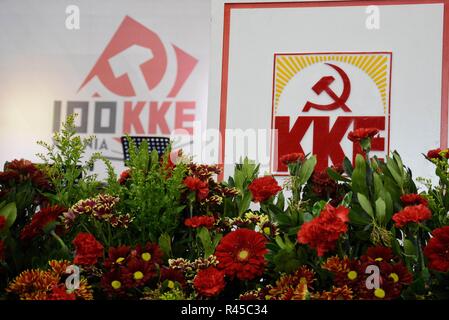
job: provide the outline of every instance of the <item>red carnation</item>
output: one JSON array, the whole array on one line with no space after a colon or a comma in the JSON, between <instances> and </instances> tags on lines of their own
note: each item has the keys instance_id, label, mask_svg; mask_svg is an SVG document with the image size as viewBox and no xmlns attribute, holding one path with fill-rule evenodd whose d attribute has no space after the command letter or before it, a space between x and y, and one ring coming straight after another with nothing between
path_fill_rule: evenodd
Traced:
<instances>
[{"instance_id":1,"label":"red carnation","mask_svg":"<svg viewBox=\"0 0 449 320\"><path fill-rule=\"evenodd\" d=\"M416 194L405 194L400 197L400 199L404 206L410 206L417 205L421 204L425 206L428 206L428 201L423 196Z\"/></svg>"},{"instance_id":2,"label":"red carnation","mask_svg":"<svg viewBox=\"0 0 449 320\"><path fill-rule=\"evenodd\" d=\"M282 189L278 184L275 178L271 176L265 176L258 178L254 179L248 188L251 191L254 202L263 202L276 195Z\"/></svg>"},{"instance_id":3,"label":"red carnation","mask_svg":"<svg viewBox=\"0 0 449 320\"><path fill-rule=\"evenodd\" d=\"M317 250L318 256L323 256L328 250L333 250L340 235L347 232L347 225L349 212L348 208L341 206L334 208L332 205L328 204L326 206L317 218L303 224L297 235L299 243L306 244Z\"/></svg>"},{"instance_id":4,"label":"red carnation","mask_svg":"<svg viewBox=\"0 0 449 320\"><path fill-rule=\"evenodd\" d=\"M215 222L215 218L212 216L208 216L204 215L202 216L195 216L191 218L187 218L184 223L187 227L194 228L198 228L203 226L207 228L207 229L211 229L213 226Z\"/></svg>"},{"instance_id":5,"label":"red carnation","mask_svg":"<svg viewBox=\"0 0 449 320\"><path fill-rule=\"evenodd\" d=\"M55 206L43 208L38 212L34 214L30 223L25 226L22 230L20 234L20 240L25 241L31 240L40 235L44 232L46 226L47 226L51 223L57 222L58 218L62 216L63 213L67 211L67 209L56 205Z\"/></svg>"},{"instance_id":6,"label":"red carnation","mask_svg":"<svg viewBox=\"0 0 449 320\"><path fill-rule=\"evenodd\" d=\"M6 218L4 216L0 216L0 233L2 230L6 225Z\"/></svg>"},{"instance_id":7,"label":"red carnation","mask_svg":"<svg viewBox=\"0 0 449 320\"><path fill-rule=\"evenodd\" d=\"M428 268L442 272L449 272L449 226L444 226L444 227L433 230L432 235L433 237L429 240L427 245L424 249L424 254L427 258L429 262L428 264Z\"/></svg>"},{"instance_id":8,"label":"red carnation","mask_svg":"<svg viewBox=\"0 0 449 320\"><path fill-rule=\"evenodd\" d=\"M184 179L184 183L187 187L189 190L197 192L196 193L197 199L200 201L204 200L208 195L209 191L208 184L198 178L188 176L190 177L188 177Z\"/></svg>"},{"instance_id":9,"label":"red carnation","mask_svg":"<svg viewBox=\"0 0 449 320\"><path fill-rule=\"evenodd\" d=\"M218 295L225 287L224 272L219 270L214 267L209 267L206 269L201 269L197 274L194 279L193 283L196 291L201 295L207 297L213 297Z\"/></svg>"},{"instance_id":10,"label":"red carnation","mask_svg":"<svg viewBox=\"0 0 449 320\"><path fill-rule=\"evenodd\" d=\"M444 149L436 148L438 149L429 150L427 153L427 158L432 159L440 159L449 158L449 151L448 149ZM441 152L444 152L444 155L441 154Z\"/></svg>"},{"instance_id":11,"label":"red carnation","mask_svg":"<svg viewBox=\"0 0 449 320\"><path fill-rule=\"evenodd\" d=\"M129 179L131 175L130 176L131 170L129 169L125 170L120 174L120 177L118 181L120 185L125 185L126 183Z\"/></svg>"},{"instance_id":12,"label":"red carnation","mask_svg":"<svg viewBox=\"0 0 449 320\"><path fill-rule=\"evenodd\" d=\"M395 226L399 228L403 227L409 223L419 223L423 221L427 220L431 218L431 210L426 206L421 204L419 205L409 206L405 207L402 211L395 213L392 218L394 222L396 222Z\"/></svg>"},{"instance_id":13,"label":"red carnation","mask_svg":"<svg viewBox=\"0 0 449 320\"><path fill-rule=\"evenodd\" d=\"M98 258L103 257L103 245L95 239L93 235L89 233L79 233L76 237L72 242L75 247L75 254L74 263L81 265L96 265Z\"/></svg>"},{"instance_id":14,"label":"red carnation","mask_svg":"<svg viewBox=\"0 0 449 320\"><path fill-rule=\"evenodd\" d=\"M372 138L377 134L380 132L377 128L360 128L350 132L348 135L348 139L353 142L359 142L363 140L363 139Z\"/></svg>"},{"instance_id":15,"label":"red carnation","mask_svg":"<svg viewBox=\"0 0 449 320\"><path fill-rule=\"evenodd\" d=\"M284 155L280 158L281 163L282 163L285 165L287 165L291 163L295 163L299 161L303 161L305 157L306 156L302 153L292 153Z\"/></svg>"},{"instance_id":16,"label":"red carnation","mask_svg":"<svg viewBox=\"0 0 449 320\"><path fill-rule=\"evenodd\" d=\"M215 255L219 261L218 268L224 271L226 275L232 278L236 277L240 280L251 280L263 274L266 263L264 256L268 251L266 248L266 238L259 233L248 229L238 229L235 231L231 232L222 238L216 249Z\"/></svg>"}]
</instances>

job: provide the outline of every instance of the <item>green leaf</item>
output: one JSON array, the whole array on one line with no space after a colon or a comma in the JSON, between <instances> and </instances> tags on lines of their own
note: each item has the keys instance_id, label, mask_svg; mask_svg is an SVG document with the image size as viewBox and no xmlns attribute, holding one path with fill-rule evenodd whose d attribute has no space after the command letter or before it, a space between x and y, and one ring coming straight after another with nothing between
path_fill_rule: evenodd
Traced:
<instances>
[{"instance_id":1,"label":"green leaf","mask_svg":"<svg viewBox=\"0 0 449 320\"><path fill-rule=\"evenodd\" d=\"M360 193L366 196L368 196L368 188L366 180L366 163L364 158L362 155L358 154L356 157L356 166L353 172L352 177L352 190L355 194Z\"/></svg>"},{"instance_id":2,"label":"green leaf","mask_svg":"<svg viewBox=\"0 0 449 320\"><path fill-rule=\"evenodd\" d=\"M360 209L360 211L359 211L354 208L352 208L349 214L350 223L363 226L366 225L370 224L372 220L365 212Z\"/></svg>"},{"instance_id":3,"label":"green leaf","mask_svg":"<svg viewBox=\"0 0 449 320\"><path fill-rule=\"evenodd\" d=\"M239 216L240 216L248 210L250 206L252 198L252 194L250 192L246 191L244 194L239 206Z\"/></svg>"},{"instance_id":4,"label":"green leaf","mask_svg":"<svg viewBox=\"0 0 449 320\"><path fill-rule=\"evenodd\" d=\"M313 156L308 159L302 164L298 174L300 184L305 184L311 176L312 175L317 162L317 160L316 156Z\"/></svg>"},{"instance_id":5,"label":"green leaf","mask_svg":"<svg viewBox=\"0 0 449 320\"><path fill-rule=\"evenodd\" d=\"M382 180L379 174L375 172L373 174L374 190L375 198L376 198L380 197L381 194L384 189Z\"/></svg>"},{"instance_id":6,"label":"green leaf","mask_svg":"<svg viewBox=\"0 0 449 320\"><path fill-rule=\"evenodd\" d=\"M11 202L1 208L0 212L0 216L4 216L6 220L6 228L10 228L14 223L17 217L17 211L16 204L13 202Z\"/></svg>"},{"instance_id":7,"label":"green leaf","mask_svg":"<svg viewBox=\"0 0 449 320\"><path fill-rule=\"evenodd\" d=\"M399 169L396 163L392 158L388 157L387 163L387 167L390 173L400 188L402 188L404 182L399 170Z\"/></svg>"},{"instance_id":8,"label":"green leaf","mask_svg":"<svg viewBox=\"0 0 449 320\"><path fill-rule=\"evenodd\" d=\"M382 224L384 222L386 213L386 205L384 200L380 198L378 198L375 202L376 214L376 218L378 222Z\"/></svg>"},{"instance_id":9,"label":"green leaf","mask_svg":"<svg viewBox=\"0 0 449 320\"><path fill-rule=\"evenodd\" d=\"M327 173L331 179L338 182L339 181L349 182L350 181L349 179L342 176L342 175L331 168L327 168Z\"/></svg>"},{"instance_id":10,"label":"green leaf","mask_svg":"<svg viewBox=\"0 0 449 320\"><path fill-rule=\"evenodd\" d=\"M416 248L412 241L408 239L405 239L404 242L404 250L406 257L414 260L415 262L417 259Z\"/></svg>"},{"instance_id":11,"label":"green leaf","mask_svg":"<svg viewBox=\"0 0 449 320\"><path fill-rule=\"evenodd\" d=\"M171 239L169 234L165 233L164 233L159 237L159 241L158 242L161 249L167 257L171 257L172 248L171 247Z\"/></svg>"},{"instance_id":12,"label":"green leaf","mask_svg":"<svg viewBox=\"0 0 449 320\"><path fill-rule=\"evenodd\" d=\"M275 240L277 245L282 249L287 249L287 247L284 243L281 237L279 235L277 236L276 236Z\"/></svg>"},{"instance_id":13,"label":"green leaf","mask_svg":"<svg viewBox=\"0 0 449 320\"><path fill-rule=\"evenodd\" d=\"M204 257L206 258L213 254L215 249L214 245L211 239L210 234L208 229L204 227L202 227L197 231L197 236L200 240L202 244L204 251Z\"/></svg>"},{"instance_id":14,"label":"green leaf","mask_svg":"<svg viewBox=\"0 0 449 320\"><path fill-rule=\"evenodd\" d=\"M345 156L343 163L343 167L346 173L350 176L352 176L353 172L353 167L351 161L346 157Z\"/></svg>"},{"instance_id":15,"label":"green leaf","mask_svg":"<svg viewBox=\"0 0 449 320\"><path fill-rule=\"evenodd\" d=\"M357 196L359 202L364 211L374 218L374 214L372 206L370 202L366 196L360 193L358 193Z\"/></svg>"}]
</instances>

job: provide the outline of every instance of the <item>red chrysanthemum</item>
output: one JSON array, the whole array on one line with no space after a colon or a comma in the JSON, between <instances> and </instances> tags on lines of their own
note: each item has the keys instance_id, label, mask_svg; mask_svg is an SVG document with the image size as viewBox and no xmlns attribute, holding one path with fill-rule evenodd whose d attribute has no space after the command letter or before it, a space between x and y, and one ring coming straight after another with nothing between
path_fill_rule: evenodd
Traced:
<instances>
[{"instance_id":1,"label":"red chrysanthemum","mask_svg":"<svg viewBox=\"0 0 449 320\"><path fill-rule=\"evenodd\" d=\"M196 193L197 198L200 202L201 201L208 197L209 189L208 184L198 178L189 176L190 177L188 177L184 179L184 183L187 187L189 190L197 192Z\"/></svg>"},{"instance_id":2,"label":"red chrysanthemum","mask_svg":"<svg viewBox=\"0 0 449 320\"><path fill-rule=\"evenodd\" d=\"M72 242L75 247L75 254L74 263L81 265L96 265L98 258L103 257L103 245L95 239L93 235L89 233L79 233Z\"/></svg>"},{"instance_id":3,"label":"red chrysanthemum","mask_svg":"<svg viewBox=\"0 0 449 320\"><path fill-rule=\"evenodd\" d=\"M6 218L4 216L0 216L0 233L2 230L6 225Z\"/></svg>"},{"instance_id":4,"label":"red chrysanthemum","mask_svg":"<svg viewBox=\"0 0 449 320\"><path fill-rule=\"evenodd\" d=\"M326 206L317 218L303 224L297 235L299 243L306 244L317 250L318 256L322 256L327 252L334 249L337 241L340 235L347 232L347 225L349 212L348 208L341 206L334 208L332 205L328 204Z\"/></svg>"},{"instance_id":5,"label":"red chrysanthemum","mask_svg":"<svg viewBox=\"0 0 449 320\"><path fill-rule=\"evenodd\" d=\"M193 282L195 289L199 295L207 297L213 297L218 295L224 288L226 284L224 277L224 272L213 267L209 267L206 269L201 269L195 277Z\"/></svg>"},{"instance_id":6,"label":"red chrysanthemum","mask_svg":"<svg viewBox=\"0 0 449 320\"><path fill-rule=\"evenodd\" d=\"M232 278L236 277L240 280L251 280L263 274L266 264L265 255L268 251L266 247L266 238L259 233L248 229L238 229L238 230L231 232L223 237L216 249L215 255L219 261L218 268L224 271L226 275Z\"/></svg>"},{"instance_id":7,"label":"red chrysanthemum","mask_svg":"<svg viewBox=\"0 0 449 320\"><path fill-rule=\"evenodd\" d=\"M427 258L429 262L428 264L428 268L442 272L449 272L449 226L443 226L445 227L438 228L432 231L432 238L428 241L427 245L424 250L424 254Z\"/></svg>"},{"instance_id":8,"label":"red chrysanthemum","mask_svg":"<svg viewBox=\"0 0 449 320\"><path fill-rule=\"evenodd\" d=\"M51 295L49 296L49 300L76 300L76 295L72 292L73 293L68 293L63 283L62 285L54 286L52 289Z\"/></svg>"},{"instance_id":9,"label":"red chrysanthemum","mask_svg":"<svg viewBox=\"0 0 449 320\"><path fill-rule=\"evenodd\" d=\"M177 269L169 268L165 267L161 269L160 281L161 283L168 280L169 281L177 282L182 287L186 287L187 284L186 281L184 274L181 270Z\"/></svg>"},{"instance_id":10,"label":"red chrysanthemum","mask_svg":"<svg viewBox=\"0 0 449 320\"><path fill-rule=\"evenodd\" d=\"M410 206L417 205L421 204L425 206L428 206L428 201L422 196L418 194L405 194L400 197L400 199L401 201L404 206Z\"/></svg>"},{"instance_id":11,"label":"red chrysanthemum","mask_svg":"<svg viewBox=\"0 0 449 320\"><path fill-rule=\"evenodd\" d=\"M62 216L66 209L57 205L53 206L44 208L38 212L34 214L30 223L25 226L22 230L20 234L20 239L23 241L27 241L31 240L40 235L44 233L44 228L51 223L57 222L58 218Z\"/></svg>"},{"instance_id":12,"label":"red chrysanthemum","mask_svg":"<svg viewBox=\"0 0 449 320\"><path fill-rule=\"evenodd\" d=\"M403 210L398 212L393 215L392 220L396 223L395 226L399 228L402 228L409 223L419 223L423 221L427 220L431 218L431 211L427 206L420 204L421 205L409 206L405 207Z\"/></svg>"},{"instance_id":13,"label":"red chrysanthemum","mask_svg":"<svg viewBox=\"0 0 449 320\"><path fill-rule=\"evenodd\" d=\"M110 247L108 253L108 257L104 262L104 264L105 268L109 269L114 266L121 266L125 263L127 258L131 251L131 250L129 246L122 246L114 247Z\"/></svg>"},{"instance_id":14,"label":"red chrysanthemum","mask_svg":"<svg viewBox=\"0 0 449 320\"><path fill-rule=\"evenodd\" d=\"M440 159L449 158L449 151L448 149L444 149L436 148L438 149L433 149L428 151L427 154L427 158L432 159ZM444 156L441 154L444 150Z\"/></svg>"},{"instance_id":15,"label":"red chrysanthemum","mask_svg":"<svg viewBox=\"0 0 449 320\"><path fill-rule=\"evenodd\" d=\"M299 161L303 161L305 157L306 156L302 153L289 153L291 154L287 154L280 157L280 162L284 164L285 165L287 165L291 163L295 163Z\"/></svg>"},{"instance_id":16,"label":"red chrysanthemum","mask_svg":"<svg viewBox=\"0 0 449 320\"><path fill-rule=\"evenodd\" d=\"M361 257L361 260L370 262L375 261L379 262L384 261L389 262L393 257L393 253L391 249L391 248L379 246L375 246L377 247L369 247L366 252L365 255Z\"/></svg>"},{"instance_id":17,"label":"red chrysanthemum","mask_svg":"<svg viewBox=\"0 0 449 320\"><path fill-rule=\"evenodd\" d=\"M278 184L275 178L271 176L266 176L254 179L248 188L251 191L253 200L255 202L263 202L276 195L282 189Z\"/></svg>"},{"instance_id":18,"label":"red chrysanthemum","mask_svg":"<svg viewBox=\"0 0 449 320\"><path fill-rule=\"evenodd\" d=\"M135 246L137 247L133 251L132 249L131 256L135 256L142 260L142 261L150 263L154 265L161 265L162 263L163 253L159 245L152 243L148 242L143 246L139 244Z\"/></svg>"},{"instance_id":19,"label":"red chrysanthemum","mask_svg":"<svg viewBox=\"0 0 449 320\"><path fill-rule=\"evenodd\" d=\"M130 176L131 171L132 170L129 169L125 170L121 173L118 181L120 185L125 185L128 180L131 176L131 174Z\"/></svg>"},{"instance_id":20,"label":"red chrysanthemum","mask_svg":"<svg viewBox=\"0 0 449 320\"><path fill-rule=\"evenodd\" d=\"M126 291L125 282L123 278L122 269L117 268L113 270L103 274L103 275L100 282L102 289L110 296L120 296L124 295Z\"/></svg>"},{"instance_id":21,"label":"red chrysanthemum","mask_svg":"<svg viewBox=\"0 0 449 320\"><path fill-rule=\"evenodd\" d=\"M123 269L122 276L124 283L127 288L132 288L139 287L144 285L152 278L156 275L156 269L153 263L136 258L132 257L127 264Z\"/></svg>"},{"instance_id":22,"label":"red chrysanthemum","mask_svg":"<svg viewBox=\"0 0 449 320\"><path fill-rule=\"evenodd\" d=\"M207 229L211 229L214 225L216 219L212 216L208 216L204 215L202 216L193 216L195 217L185 219L184 223L187 227L191 228L195 228L206 227Z\"/></svg>"},{"instance_id":23,"label":"red chrysanthemum","mask_svg":"<svg viewBox=\"0 0 449 320\"><path fill-rule=\"evenodd\" d=\"M29 180L33 183L34 186L42 190L50 190L50 185L47 178L44 173L35 166L31 161L23 159L18 160L16 159L7 164L5 167L5 172L16 172L13 174L9 174L9 177L14 177L14 180L24 181Z\"/></svg>"},{"instance_id":24,"label":"red chrysanthemum","mask_svg":"<svg viewBox=\"0 0 449 320\"><path fill-rule=\"evenodd\" d=\"M350 132L348 135L348 139L353 142L359 142L364 139L371 138L373 138L377 133L378 135L379 131L377 128L360 128Z\"/></svg>"}]
</instances>

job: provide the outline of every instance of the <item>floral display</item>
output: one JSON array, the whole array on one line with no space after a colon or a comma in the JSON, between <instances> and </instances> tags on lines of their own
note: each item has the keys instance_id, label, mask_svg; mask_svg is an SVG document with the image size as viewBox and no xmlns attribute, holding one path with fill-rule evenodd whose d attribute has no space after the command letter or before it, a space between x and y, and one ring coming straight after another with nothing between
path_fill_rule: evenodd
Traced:
<instances>
[{"instance_id":1,"label":"floral display","mask_svg":"<svg viewBox=\"0 0 449 320\"><path fill-rule=\"evenodd\" d=\"M257 164L245 158L236 164L232 175L225 180L218 180L222 168L217 165L196 164L179 150L172 151L170 145L162 156L155 151L149 153L145 140L137 148L129 138L130 159L126 163L127 169L118 175L108 160L98 153L86 157L86 148L92 139L77 136L73 116L69 116L61 132L54 135L52 145L40 142L47 152L40 155L40 165L21 159L6 163L0 177L0 298L6 300L101 300L105 299L154 300L369 300L448 299L449 267L449 152L445 149L430 150L422 155L435 169L436 179L414 178L396 150L381 159L370 155L371 143L379 131L373 128L357 128L347 136L357 151L352 160L346 158L328 168L317 168L317 158L314 154L293 153L282 155L279 160L288 170L289 176L280 178L262 174ZM100 160L106 168L106 178L101 180L89 169Z\"/></svg>"}]
</instances>

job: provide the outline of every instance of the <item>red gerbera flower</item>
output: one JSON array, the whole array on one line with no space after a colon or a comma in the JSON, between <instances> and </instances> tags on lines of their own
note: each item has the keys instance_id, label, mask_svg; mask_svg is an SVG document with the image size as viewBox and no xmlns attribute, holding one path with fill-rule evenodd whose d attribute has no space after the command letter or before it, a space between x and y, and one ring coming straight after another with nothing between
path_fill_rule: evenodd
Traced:
<instances>
[{"instance_id":1,"label":"red gerbera flower","mask_svg":"<svg viewBox=\"0 0 449 320\"><path fill-rule=\"evenodd\" d=\"M276 195L282 189L278 184L276 180L271 176L265 176L258 178L254 179L248 188L251 191L254 202L263 202Z\"/></svg>"},{"instance_id":2,"label":"red gerbera flower","mask_svg":"<svg viewBox=\"0 0 449 320\"><path fill-rule=\"evenodd\" d=\"M316 249L319 256L323 256L328 251L334 249L339 236L347 231L347 226L349 210L348 208L341 206L334 208L332 205L328 204L326 206L317 218L303 224L297 235L299 243L306 244L315 249Z\"/></svg>"},{"instance_id":3,"label":"red gerbera flower","mask_svg":"<svg viewBox=\"0 0 449 320\"><path fill-rule=\"evenodd\" d=\"M207 228L207 229L211 229L213 226L215 222L215 218L212 216L208 216L204 215L202 216L193 216L195 217L185 219L184 223L187 227L194 228L199 228L203 226Z\"/></svg>"},{"instance_id":4,"label":"red gerbera flower","mask_svg":"<svg viewBox=\"0 0 449 320\"><path fill-rule=\"evenodd\" d=\"M197 199L200 201L204 200L208 195L209 191L208 184L198 178L188 176L190 177L188 177L184 179L184 183L187 187L189 190L197 192L196 193Z\"/></svg>"},{"instance_id":5,"label":"red gerbera flower","mask_svg":"<svg viewBox=\"0 0 449 320\"><path fill-rule=\"evenodd\" d=\"M377 128L360 128L350 132L348 135L348 139L353 142L359 142L364 139L371 138L373 138L377 133L378 135L379 131Z\"/></svg>"},{"instance_id":6,"label":"red gerbera flower","mask_svg":"<svg viewBox=\"0 0 449 320\"><path fill-rule=\"evenodd\" d=\"M280 161L282 163L285 165L287 165L291 163L295 163L299 161L303 161L305 157L306 156L302 153L292 153L288 154L281 156Z\"/></svg>"},{"instance_id":7,"label":"red gerbera flower","mask_svg":"<svg viewBox=\"0 0 449 320\"><path fill-rule=\"evenodd\" d=\"M207 297L211 297L216 296L225 288L224 272L219 270L214 267L209 267L206 269L201 269L197 274L194 279L193 283L196 291L201 295Z\"/></svg>"},{"instance_id":8,"label":"red gerbera flower","mask_svg":"<svg viewBox=\"0 0 449 320\"><path fill-rule=\"evenodd\" d=\"M20 240L25 241L31 240L36 237L44 233L44 228L51 223L57 222L58 218L66 211L66 209L57 205L53 206L44 208L38 212L34 214L30 223L25 226L22 230L20 234Z\"/></svg>"},{"instance_id":9,"label":"red gerbera flower","mask_svg":"<svg viewBox=\"0 0 449 320\"><path fill-rule=\"evenodd\" d=\"M431 211L427 206L420 204L421 205L409 206L405 207L403 210L393 215L392 219L395 223L396 227L400 228L404 227L407 223L418 223L427 220L431 218Z\"/></svg>"},{"instance_id":10,"label":"red gerbera flower","mask_svg":"<svg viewBox=\"0 0 449 320\"><path fill-rule=\"evenodd\" d=\"M81 265L96 265L98 258L103 257L103 245L95 239L93 235L89 233L79 233L72 242L75 247L75 254L74 263Z\"/></svg>"},{"instance_id":11,"label":"red gerbera flower","mask_svg":"<svg viewBox=\"0 0 449 320\"><path fill-rule=\"evenodd\" d=\"M215 254L219 262L218 268L224 271L226 275L232 278L236 277L240 280L251 280L263 274L266 263L264 256L268 251L266 248L266 238L259 233L248 229L238 229L238 230L231 232L222 238L218 246L217 246Z\"/></svg>"},{"instance_id":12,"label":"red gerbera flower","mask_svg":"<svg viewBox=\"0 0 449 320\"><path fill-rule=\"evenodd\" d=\"M435 270L442 272L449 272L449 226L444 226L444 227L433 230L432 235L433 237L428 241L427 245L424 250L424 254L427 258L429 262L428 267Z\"/></svg>"},{"instance_id":13,"label":"red gerbera flower","mask_svg":"<svg viewBox=\"0 0 449 320\"><path fill-rule=\"evenodd\" d=\"M410 206L417 205L421 204L425 206L428 206L428 201L422 196L418 194L405 194L401 196L400 199L404 206Z\"/></svg>"}]
</instances>

